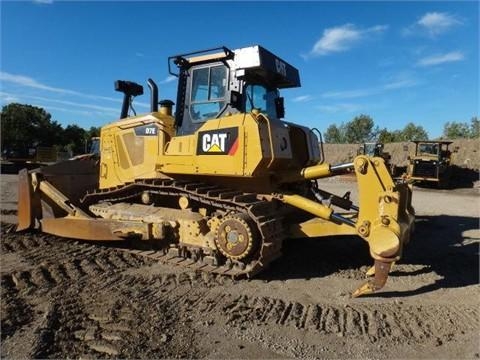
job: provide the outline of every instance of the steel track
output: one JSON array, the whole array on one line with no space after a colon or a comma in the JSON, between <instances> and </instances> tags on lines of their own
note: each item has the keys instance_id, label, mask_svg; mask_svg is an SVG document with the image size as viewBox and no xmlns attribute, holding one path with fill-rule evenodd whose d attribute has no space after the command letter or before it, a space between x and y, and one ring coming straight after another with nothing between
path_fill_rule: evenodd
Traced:
<instances>
[{"instance_id":1,"label":"steel track","mask_svg":"<svg viewBox=\"0 0 480 360\"><path fill-rule=\"evenodd\" d=\"M182 196L203 206L226 212L245 212L254 221L261 237L259 249L245 262L228 259L222 256L207 256L201 248L171 242L165 247L159 250L143 250L128 248L124 251L159 261L206 272L220 274L235 277L251 277L263 270L266 266L281 255L281 248L285 235L281 217L279 217L274 203L263 200L258 200L256 194L247 194L233 190L198 182L177 181L168 179L150 179L146 180L138 180L120 187L99 190L85 195L81 202L88 205L100 202L107 202L116 203L139 198L143 192L175 198Z\"/></svg>"}]
</instances>

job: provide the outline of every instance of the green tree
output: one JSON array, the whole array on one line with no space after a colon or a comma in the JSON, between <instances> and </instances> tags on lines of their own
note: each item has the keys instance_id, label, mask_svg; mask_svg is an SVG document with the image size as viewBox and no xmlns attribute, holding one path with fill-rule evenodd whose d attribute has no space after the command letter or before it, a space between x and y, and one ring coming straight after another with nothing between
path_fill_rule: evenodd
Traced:
<instances>
[{"instance_id":1,"label":"green tree","mask_svg":"<svg viewBox=\"0 0 480 360\"><path fill-rule=\"evenodd\" d=\"M468 124L464 122L448 122L444 124L443 135L443 137L448 139L467 138L471 137L470 136L471 132L470 128Z\"/></svg>"},{"instance_id":2,"label":"green tree","mask_svg":"<svg viewBox=\"0 0 480 360\"><path fill-rule=\"evenodd\" d=\"M24 104L12 103L3 107L0 115L1 117L1 140L2 150L8 148L27 149L38 145L51 146L58 142L62 135L63 128L55 121L51 121L51 115L42 108Z\"/></svg>"},{"instance_id":3,"label":"green tree","mask_svg":"<svg viewBox=\"0 0 480 360\"><path fill-rule=\"evenodd\" d=\"M348 122L345 126L345 139L347 143L360 143L367 142L371 140L375 137L374 125L374 121L370 116L361 114L363 115L356 116L352 121Z\"/></svg>"},{"instance_id":4,"label":"green tree","mask_svg":"<svg viewBox=\"0 0 480 360\"><path fill-rule=\"evenodd\" d=\"M410 122L404 128L400 133L399 139L396 139L396 141L405 141L424 140L428 140L428 135L427 133L422 126L418 126Z\"/></svg>"},{"instance_id":5,"label":"green tree","mask_svg":"<svg viewBox=\"0 0 480 360\"><path fill-rule=\"evenodd\" d=\"M400 136L400 131L396 130L392 132L388 131L385 127L384 129L379 130L377 136L378 142L385 143L389 143L399 141L397 140Z\"/></svg>"},{"instance_id":6,"label":"green tree","mask_svg":"<svg viewBox=\"0 0 480 360\"><path fill-rule=\"evenodd\" d=\"M76 125L68 125L64 131L64 135L62 144L70 151L74 154L80 154L85 153L85 149L87 138L87 132L82 128Z\"/></svg>"},{"instance_id":7,"label":"green tree","mask_svg":"<svg viewBox=\"0 0 480 360\"><path fill-rule=\"evenodd\" d=\"M472 138L479 138L480 136L480 121L476 116L471 118L470 130L469 137Z\"/></svg>"},{"instance_id":8,"label":"green tree","mask_svg":"<svg viewBox=\"0 0 480 360\"><path fill-rule=\"evenodd\" d=\"M89 140L93 137L98 137L100 136L100 132L101 128L99 127L93 127L93 126L87 131L86 132Z\"/></svg>"},{"instance_id":9,"label":"green tree","mask_svg":"<svg viewBox=\"0 0 480 360\"><path fill-rule=\"evenodd\" d=\"M324 134L324 141L327 143L344 143L345 141L344 131L343 126L338 127L334 124L333 124L329 126Z\"/></svg>"}]
</instances>

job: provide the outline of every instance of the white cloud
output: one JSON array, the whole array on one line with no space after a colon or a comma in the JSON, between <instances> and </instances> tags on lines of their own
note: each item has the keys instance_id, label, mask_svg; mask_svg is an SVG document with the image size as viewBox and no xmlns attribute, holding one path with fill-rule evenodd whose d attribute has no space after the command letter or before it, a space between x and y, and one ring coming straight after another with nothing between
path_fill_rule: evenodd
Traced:
<instances>
[{"instance_id":1,"label":"white cloud","mask_svg":"<svg viewBox=\"0 0 480 360\"><path fill-rule=\"evenodd\" d=\"M301 95L303 96L298 96L292 99L293 102L307 102L311 100L312 100L312 96L310 95Z\"/></svg>"},{"instance_id":2,"label":"white cloud","mask_svg":"<svg viewBox=\"0 0 480 360\"><path fill-rule=\"evenodd\" d=\"M379 92L381 89L377 87L372 87L374 88L369 88L349 90L337 91L332 91L326 92L321 95L323 98L334 99L339 99L356 98L368 96L373 95Z\"/></svg>"},{"instance_id":3,"label":"white cloud","mask_svg":"<svg viewBox=\"0 0 480 360\"><path fill-rule=\"evenodd\" d=\"M447 13L431 12L426 14L416 23L420 26L426 29L430 34L434 35L439 34L446 31L450 28L455 25L462 24L459 20L453 16Z\"/></svg>"},{"instance_id":4,"label":"white cloud","mask_svg":"<svg viewBox=\"0 0 480 360\"><path fill-rule=\"evenodd\" d=\"M383 89L388 90L390 90L404 88L415 86L419 83L416 80L412 79L404 79L402 80L393 81L389 83L388 83L383 86Z\"/></svg>"},{"instance_id":5,"label":"white cloud","mask_svg":"<svg viewBox=\"0 0 480 360\"><path fill-rule=\"evenodd\" d=\"M0 81L8 82L27 87L39 89L58 93L67 94L78 94L77 92L70 90L59 88L53 87L40 83L32 78L26 76L20 75L16 75L0 71Z\"/></svg>"},{"instance_id":6,"label":"white cloud","mask_svg":"<svg viewBox=\"0 0 480 360\"><path fill-rule=\"evenodd\" d=\"M20 98L17 96L12 94L1 92L0 93L0 101L6 103L20 102Z\"/></svg>"},{"instance_id":7,"label":"white cloud","mask_svg":"<svg viewBox=\"0 0 480 360\"><path fill-rule=\"evenodd\" d=\"M465 57L463 53L459 51L454 51L447 53L443 54L439 54L433 55L420 59L417 63L418 66L433 66L445 63L451 62L455 62L464 60Z\"/></svg>"},{"instance_id":8,"label":"white cloud","mask_svg":"<svg viewBox=\"0 0 480 360\"><path fill-rule=\"evenodd\" d=\"M352 24L346 24L341 26L325 29L322 36L314 45L309 54L313 56L325 55L336 52L341 52L346 51L361 41L369 37L369 35L383 32L389 27L385 25L379 25L364 29L361 29Z\"/></svg>"},{"instance_id":9,"label":"white cloud","mask_svg":"<svg viewBox=\"0 0 480 360\"><path fill-rule=\"evenodd\" d=\"M178 78L176 76L170 75L168 76L163 80L159 82L161 83L159 84L166 84L174 81Z\"/></svg>"},{"instance_id":10,"label":"white cloud","mask_svg":"<svg viewBox=\"0 0 480 360\"><path fill-rule=\"evenodd\" d=\"M431 36L435 36L448 31L450 29L455 26L460 25L463 23L460 19L453 15L447 13L437 12L428 12L421 17L418 21L404 29L403 32L404 35L408 35L427 34Z\"/></svg>"},{"instance_id":11,"label":"white cloud","mask_svg":"<svg viewBox=\"0 0 480 360\"><path fill-rule=\"evenodd\" d=\"M41 4L53 4L54 1L52 0L33 0L34 3Z\"/></svg>"},{"instance_id":12,"label":"white cloud","mask_svg":"<svg viewBox=\"0 0 480 360\"><path fill-rule=\"evenodd\" d=\"M12 83L18 85L25 87L42 90L64 95L69 95L96 100L98 101L103 100L111 101L116 102L122 102L122 99L120 97L116 98L96 95L87 94L72 90L62 88L54 87L41 83L34 79L30 77L22 75L17 75L4 72L0 70L0 82ZM149 108L150 104L146 103L135 101L135 106L145 107Z\"/></svg>"},{"instance_id":13,"label":"white cloud","mask_svg":"<svg viewBox=\"0 0 480 360\"><path fill-rule=\"evenodd\" d=\"M31 95L23 94L22 95L3 92L0 92L0 100L7 102L13 102L14 100L17 102L21 101L23 102L27 102L31 100L36 101L40 101L45 104L54 103L64 105L68 105L72 111L76 108L78 114L82 111L77 108L83 108L93 110L102 113L118 114L120 112L120 108L107 107L93 104L89 104L57 99ZM58 109L55 107L50 105L46 105L45 107Z\"/></svg>"},{"instance_id":14,"label":"white cloud","mask_svg":"<svg viewBox=\"0 0 480 360\"><path fill-rule=\"evenodd\" d=\"M69 101L42 97L38 96L26 96L26 98L30 98L36 100L51 102L59 104L72 106L74 108L85 108L102 112L114 113L116 114L120 112L120 108L116 108L101 106L93 104L88 104Z\"/></svg>"},{"instance_id":15,"label":"white cloud","mask_svg":"<svg viewBox=\"0 0 480 360\"><path fill-rule=\"evenodd\" d=\"M31 105L45 109L48 111L55 110L69 113L78 114L86 116L98 115L102 115L102 113L98 113L98 112L95 114L89 111L73 109L71 108L67 108L49 105L42 103L32 103Z\"/></svg>"},{"instance_id":16,"label":"white cloud","mask_svg":"<svg viewBox=\"0 0 480 360\"><path fill-rule=\"evenodd\" d=\"M315 108L319 109L321 111L328 113L335 113L344 112L351 113L356 112L362 109L362 105L349 103L338 103L340 104L328 105L320 105Z\"/></svg>"},{"instance_id":17,"label":"white cloud","mask_svg":"<svg viewBox=\"0 0 480 360\"><path fill-rule=\"evenodd\" d=\"M383 84L382 85L366 88L356 89L350 90L332 91L324 92L321 96L322 98L331 99L350 99L364 97L381 94L387 91L395 90L405 88L416 86L421 82L411 74L400 73Z\"/></svg>"}]
</instances>

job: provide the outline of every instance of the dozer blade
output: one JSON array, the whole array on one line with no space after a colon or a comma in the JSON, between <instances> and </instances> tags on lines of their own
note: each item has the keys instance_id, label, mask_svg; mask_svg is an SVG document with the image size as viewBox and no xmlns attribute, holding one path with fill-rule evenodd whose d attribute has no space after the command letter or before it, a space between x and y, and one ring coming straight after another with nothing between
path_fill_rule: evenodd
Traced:
<instances>
[{"instance_id":1,"label":"dozer blade","mask_svg":"<svg viewBox=\"0 0 480 360\"><path fill-rule=\"evenodd\" d=\"M41 228L43 232L62 237L84 240L103 241L116 241L125 240L125 237L122 237L115 234L116 230L121 226L127 226L126 222L121 222L117 220L112 220L89 218L77 218L68 216L63 218L49 218L41 220Z\"/></svg>"},{"instance_id":2,"label":"dozer blade","mask_svg":"<svg viewBox=\"0 0 480 360\"><path fill-rule=\"evenodd\" d=\"M17 231L25 230L31 228L38 228L43 232L62 237L84 240L101 241L120 241L130 237L143 238L152 231L148 224L140 221L100 219L92 216L86 206L80 203L80 199L85 192L95 189L97 174L95 164L88 159L81 158L60 163L47 167L30 171L22 170L19 174L19 181L18 222Z\"/></svg>"},{"instance_id":3,"label":"dozer blade","mask_svg":"<svg viewBox=\"0 0 480 360\"><path fill-rule=\"evenodd\" d=\"M34 217L34 213L36 209L35 208L37 202L33 197L33 191L30 177L27 169L22 169L18 174L18 220L17 231L21 231L33 227Z\"/></svg>"},{"instance_id":4,"label":"dozer blade","mask_svg":"<svg viewBox=\"0 0 480 360\"><path fill-rule=\"evenodd\" d=\"M58 163L53 165L32 170L22 169L18 175L18 220L17 231L39 227L42 220L49 218L61 218L67 215L88 218L90 217L80 206L79 198L87 191L92 191L97 187L98 181L98 167L95 159L84 159L80 160L70 160Z\"/></svg>"}]
</instances>

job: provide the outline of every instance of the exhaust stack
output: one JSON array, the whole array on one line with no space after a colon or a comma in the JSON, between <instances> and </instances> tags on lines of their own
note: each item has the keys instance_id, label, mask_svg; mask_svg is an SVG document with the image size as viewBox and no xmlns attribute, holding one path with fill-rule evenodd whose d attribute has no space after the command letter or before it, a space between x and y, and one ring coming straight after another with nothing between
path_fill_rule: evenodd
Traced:
<instances>
[{"instance_id":1,"label":"exhaust stack","mask_svg":"<svg viewBox=\"0 0 480 360\"><path fill-rule=\"evenodd\" d=\"M150 106L151 112L158 112L158 88L155 82L150 78L146 81L150 89Z\"/></svg>"}]
</instances>

